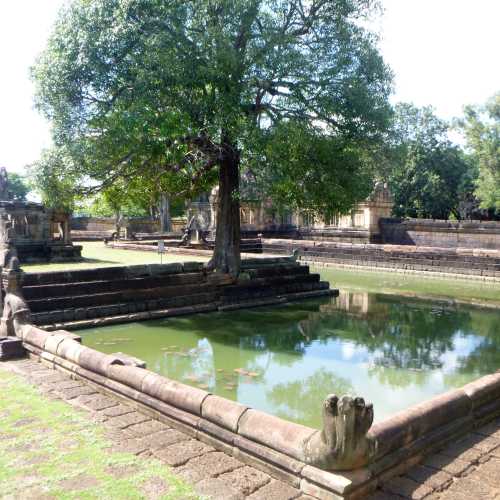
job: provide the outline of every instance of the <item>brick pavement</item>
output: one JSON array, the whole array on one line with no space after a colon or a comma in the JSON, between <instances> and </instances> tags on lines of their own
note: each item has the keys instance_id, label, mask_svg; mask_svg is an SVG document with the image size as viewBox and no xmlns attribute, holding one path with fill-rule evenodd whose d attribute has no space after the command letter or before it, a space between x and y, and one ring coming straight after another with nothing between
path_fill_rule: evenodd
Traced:
<instances>
[{"instance_id":1,"label":"brick pavement","mask_svg":"<svg viewBox=\"0 0 500 500\"><path fill-rule=\"evenodd\" d=\"M437 453L428 457L420 464L412 468L401 476L393 478L385 483L380 490L370 497L370 500L392 500L404 498L418 500L422 499L431 500L500 500L500 417L490 423L449 445Z\"/></svg>"},{"instance_id":2,"label":"brick pavement","mask_svg":"<svg viewBox=\"0 0 500 500\"><path fill-rule=\"evenodd\" d=\"M143 458L154 457L171 467L175 473L193 485L197 493L220 500L236 500L246 498L250 500L313 500L287 484L272 478L267 474L247 465L224 453L183 433L147 416L114 398L100 393L82 381L74 380L64 373L52 370L34 361L20 360L1 363L3 367L21 374L51 398L58 398L87 411L90 418L104 427L113 449L131 452ZM429 457L421 464L412 468L403 475L389 480L377 492L370 496L370 500L412 499L445 500L500 500L500 418Z\"/></svg>"},{"instance_id":3,"label":"brick pavement","mask_svg":"<svg viewBox=\"0 0 500 500\"><path fill-rule=\"evenodd\" d=\"M88 412L88 417L104 427L113 450L130 452L146 460L150 457L154 457L172 468L173 472L190 483L198 494L219 500L238 500L247 498L251 500L314 500L296 489L242 462L167 425L151 418L115 398L101 394L83 381L74 380L64 373L50 369L34 361L25 359L16 361L2 362L0 366L24 376L27 380L40 388L41 392L52 398L61 399L72 405Z\"/></svg>"}]
</instances>

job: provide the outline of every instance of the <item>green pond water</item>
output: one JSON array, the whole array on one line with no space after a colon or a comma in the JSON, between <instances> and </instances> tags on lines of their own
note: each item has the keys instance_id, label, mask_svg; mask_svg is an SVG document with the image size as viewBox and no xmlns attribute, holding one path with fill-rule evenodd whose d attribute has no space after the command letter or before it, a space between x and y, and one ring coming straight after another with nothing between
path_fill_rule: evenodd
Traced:
<instances>
[{"instance_id":1,"label":"green pond water","mask_svg":"<svg viewBox=\"0 0 500 500\"><path fill-rule=\"evenodd\" d=\"M121 351L145 360L150 370L292 421L316 427L321 427L321 403L328 393L360 395L374 403L375 420L383 419L410 406L500 368L500 313L498 309L488 309L365 291L344 289L337 298L306 301L282 306L221 313L211 313L85 330L81 332L84 344L109 353Z\"/></svg>"}]
</instances>

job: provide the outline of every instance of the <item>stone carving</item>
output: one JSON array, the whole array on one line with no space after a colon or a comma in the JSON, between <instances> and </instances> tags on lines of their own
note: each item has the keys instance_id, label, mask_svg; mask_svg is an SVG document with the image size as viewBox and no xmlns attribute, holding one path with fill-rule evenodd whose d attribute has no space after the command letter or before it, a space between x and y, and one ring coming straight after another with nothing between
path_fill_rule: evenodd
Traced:
<instances>
[{"instance_id":1,"label":"stone carving","mask_svg":"<svg viewBox=\"0 0 500 500\"><path fill-rule=\"evenodd\" d=\"M22 289L21 285L22 279L22 272L19 265L19 261L17 257L11 257L7 267L2 268L2 287L5 292L5 296L3 301L2 314L0 322L0 336L9 336L18 334L18 337L24 326L30 326L31 322L31 315L30 310L22 294Z\"/></svg>"},{"instance_id":2,"label":"stone carving","mask_svg":"<svg viewBox=\"0 0 500 500\"><path fill-rule=\"evenodd\" d=\"M5 167L1 167L0 170L0 201L6 201L11 199L11 194L8 190L8 184L9 186L7 171Z\"/></svg>"},{"instance_id":3,"label":"stone carving","mask_svg":"<svg viewBox=\"0 0 500 500\"><path fill-rule=\"evenodd\" d=\"M323 403L323 429L312 435L304 444L304 461L309 464L325 470L352 470L363 466L370 462L376 451L376 441L367 434L373 420L373 405L365 403L364 398L353 398L349 396L344 396L340 399L335 395L329 395Z\"/></svg>"}]
</instances>

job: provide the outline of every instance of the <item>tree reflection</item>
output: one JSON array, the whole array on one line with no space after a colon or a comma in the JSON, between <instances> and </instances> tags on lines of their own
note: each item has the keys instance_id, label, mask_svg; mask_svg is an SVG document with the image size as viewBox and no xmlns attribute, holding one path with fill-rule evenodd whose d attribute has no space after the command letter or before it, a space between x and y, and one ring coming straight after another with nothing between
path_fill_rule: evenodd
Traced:
<instances>
[{"instance_id":1,"label":"tree reflection","mask_svg":"<svg viewBox=\"0 0 500 500\"><path fill-rule=\"evenodd\" d=\"M286 383L280 383L272 387L272 389L266 393L268 400L274 404L276 408L275 413L276 415L289 420L314 423L317 428L321 427L321 406L326 396L332 392L338 395L353 394L353 388L348 380L322 367L312 375L302 380L297 380Z\"/></svg>"}]
</instances>

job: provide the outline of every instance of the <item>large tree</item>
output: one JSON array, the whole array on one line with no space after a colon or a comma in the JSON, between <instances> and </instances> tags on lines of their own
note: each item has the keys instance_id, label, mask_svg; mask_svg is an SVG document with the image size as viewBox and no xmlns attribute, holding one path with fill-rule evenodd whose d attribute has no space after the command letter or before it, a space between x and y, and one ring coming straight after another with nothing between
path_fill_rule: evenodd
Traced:
<instances>
[{"instance_id":1,"label":"large tree","mask_svg":"<svg viewBox=\"0 0 500 500\"><path fill-rule=\"evenodd\" d=\"M408 103L400 103L395 108L393 126L383 147L385 151L385 175L389 180L395 199L394 215L400 216L441 219L448 219L451 214L456 218L462 218L461 207L473 191L474 164L459 147L451 143L448 137L449 124L435 115L431 107L418 108Z\"/></svg>"},{"instance_id":2,"label":"large tree","mask_svg":"<svg viewBox=\"0 0 500 500\"><path fill-rule=\"evenodd\" d=\"M479 175L477 181L475 194L479 198L481 208L492 210L500 216L500 93L491 98L484 106L466 106L464 112L465 117L457 122L465 135L468 147L476 160L479 168Z\"/></svg>"},{"instance_id":3,"label":"large tree","mask_svg":"<svg viewBox=\"0 0 500 500\"><path fill-rule=\"evenodd\" d=\"M88 177L106 187L121 178L126 181L145 175L159 179L174 172L184 192L217 171L219 187L216 246L210 267L236 275L240 269L239 178L241 170L252 172L256 178L272 181L277 195L283 194L290 206L299 203L318 211L346 211L354 201L366 195L369 184L363 171L362 151L376 139L387 122L391 75L378 52L374 35L365 29L365 18L379 6L376 0L74 0L61 13L46 48L32 71L37 84L37 105L53 122L55 141L72 151L76 172L84 182Z\"/></svg>"}]
</instances>

